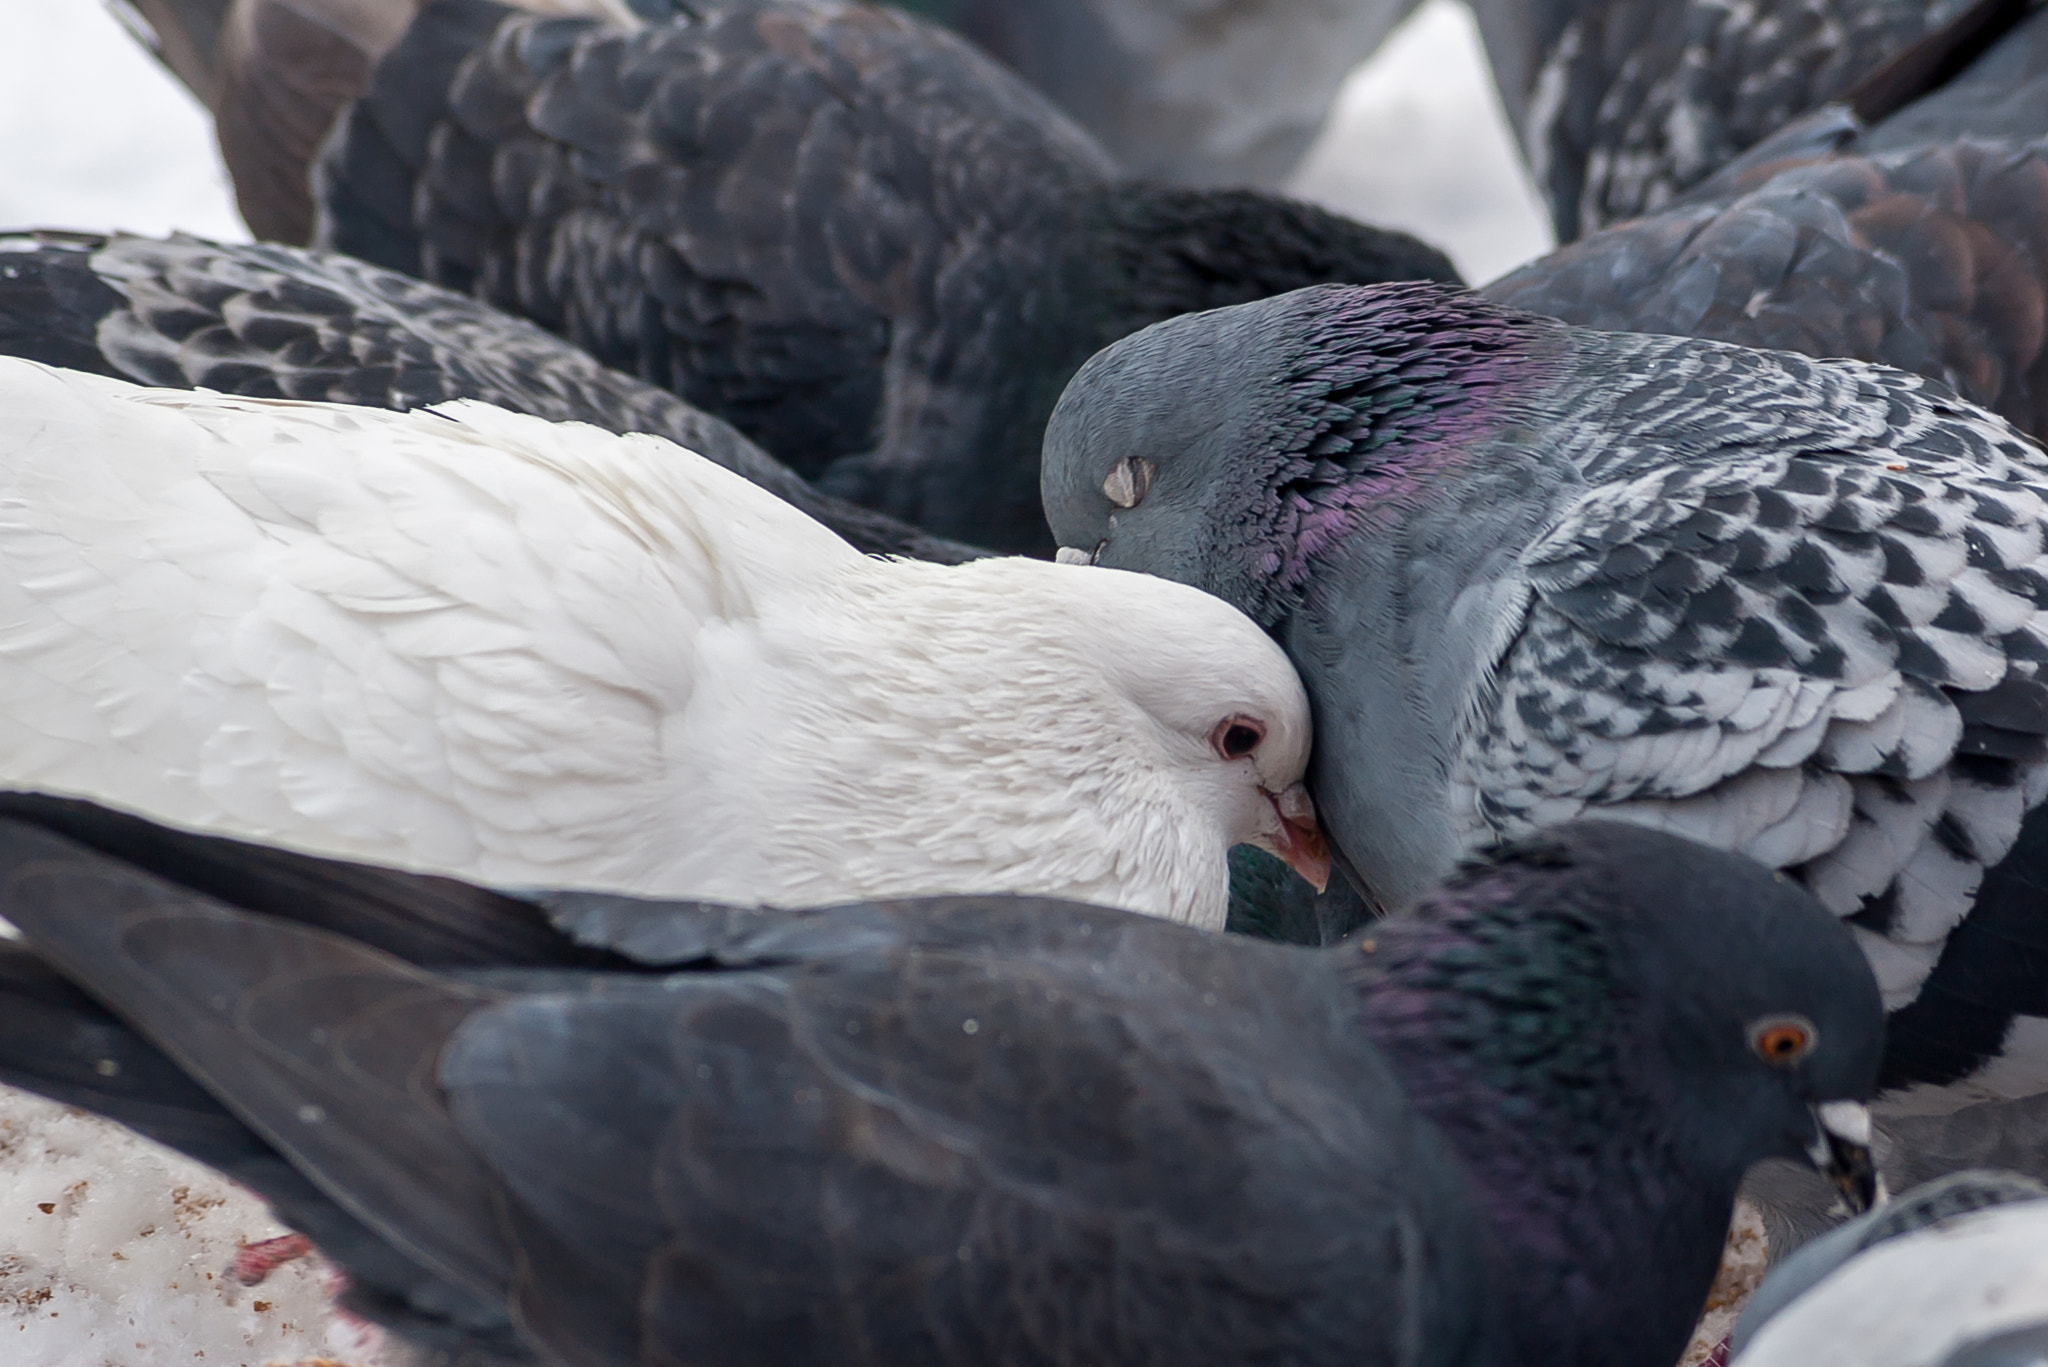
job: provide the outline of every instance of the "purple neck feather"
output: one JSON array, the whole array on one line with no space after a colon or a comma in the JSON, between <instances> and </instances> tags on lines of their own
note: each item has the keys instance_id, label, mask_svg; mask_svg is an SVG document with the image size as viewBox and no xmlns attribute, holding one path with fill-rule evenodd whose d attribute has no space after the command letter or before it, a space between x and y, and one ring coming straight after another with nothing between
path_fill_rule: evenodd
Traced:
<instances>
[{"instance_id":1,"label":"purple neck feather","mask_svg":"<svg viewBox=\"0 0 2048 1367\"><path fill-rule=\"evenodd\" d=\"M1529 406L1555 373L1569 334L1560 323L1496 307L1476 295L1421 283L1319 293L1316 312L1307 322L1296 364L1279 378L1290 410L1269 456L1257 571L1274 597L1291 607L1315 560L1360 534L1399 523L1403 516L1442 495L1445 474L1483 458L1497 434ZM1270 625L1283 611L1261 615Z\"/></svg>"},{"instance_id":2,"label":"purple neck feather","mask_svg":"<svg viewBox=\"0 0 2048 1367\"><path fill-rule=\"evenodd\" d=\"M1546 962L1541 950L1529 958L1536 971L1508 981L1484 966L1498 963L1499 924L1476 902L1470 915L1382 923L1359 967L1364 1023L1414 1105L1446 1136L1472 1181L1475 1204L1495 1237L1491 1255L1495 1292L1505 1303L1520 1362L1596 1367L1675 1359L1707 1290L1734 1190L1708 1192L1687 1173L1656 1121L1666 1100L1630 1083L1637 1070L1607 1046L1621 1025L1604 990L1585 998L1586 1011L1544 988L1557 974L1583 975L1587 961ZM1499 1047L1501 1018L1515 1013L1536 1024L1507 1049ZM1697 1244L1707 1259L1697 1268L1673 1266L1675 1252Z\"/></svg>"}]
</instances>

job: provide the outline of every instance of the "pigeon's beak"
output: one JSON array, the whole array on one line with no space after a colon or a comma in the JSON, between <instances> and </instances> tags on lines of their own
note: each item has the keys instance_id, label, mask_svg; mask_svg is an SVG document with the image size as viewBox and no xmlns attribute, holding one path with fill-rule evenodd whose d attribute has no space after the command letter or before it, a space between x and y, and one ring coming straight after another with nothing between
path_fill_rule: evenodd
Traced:
<instances>
[{"instance_id":1,"label":"pigeon's beak","mask_svg":"<svg viewBox=\"0 0 2048 1367\"><path fill-rule=\"evenodd\" d=\"M1279 822L1279 833L1255 842L1283 860L1321 893L1327 887L1332 868L1330 849L1317 821L1313 803L1302 783L1297 783L1277 794L1262 788L1261 792L1272 806Z\"/></svg>"},{"instance_id":2,"label":"pigeon's beak","mask_svg":"<svg viewBox=\"0 0 2048 1367\"><path fill-rule=\"evenodd\" d=\"M1860 1214L1888 1200L1888 1193L1872 1157L1870 1146L1872 1123L1868 1109L1859 1102L1842 1100L1818 1104L1812 1107L1817 1131L1807 1153L1815 1168L1838 1189L1851 1214Z\"/></svg>"}]
</instances>

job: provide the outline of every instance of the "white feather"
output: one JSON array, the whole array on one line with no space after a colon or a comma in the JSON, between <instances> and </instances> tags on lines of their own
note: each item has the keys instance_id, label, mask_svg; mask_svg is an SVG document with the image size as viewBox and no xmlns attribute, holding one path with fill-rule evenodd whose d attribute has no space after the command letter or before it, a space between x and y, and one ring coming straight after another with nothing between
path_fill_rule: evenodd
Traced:
<instances>
[{"instance_id":1,"label":"white feather","mask_svg":"<svg viewBox=\"0 0 2048 1367\"><path fill-rule=\"evenodd\" d=\"M1824 903L1838 915L1851 916L1861 909L1862 899L1882 893L1921 845L1943 810L1951 784L1945 770L1923 780L1890 785L1861 776L1850 780L1855 799L1854 816L1838 846L1812 862L1806 870L1807 884Z\"/></svg>"},{"instance_id":2,"label":"white feather","mask_svg":"<svg viewBox=\"0 0 2048 1367\"><path fill-rule=\"evenodd\" d=\"M1887 1012L1895 1012L1912 1002L1931 973L1939 956L1940 945L1904 944L1853 925L1849 929L1870 964L1881 991L1884 1006Z\"/></svg>"},{"instance_id":3,"label":"white feather","mask_svg":"<svg viewBox=\"0 0 2048 1367\"><path fill-rule=\"evenodd\" d=\"M0 782L89 795L181 824L514 885L582 885L755 904L1000 890L1068 895L1216 926L1225 913L1227 848L1278 824L1258 790L1297 782L1308 750L1306 699L1278 647L1221 601L1164 579L1009 559L946 567L866 558L770 494L662 440L545 422L466 402L415 415L157 390L0 360ZM1227 764L1208 753L1208 728L1240 710L1264 719L1268 734L1254 761Z\"/></svg>"}]
</instances>

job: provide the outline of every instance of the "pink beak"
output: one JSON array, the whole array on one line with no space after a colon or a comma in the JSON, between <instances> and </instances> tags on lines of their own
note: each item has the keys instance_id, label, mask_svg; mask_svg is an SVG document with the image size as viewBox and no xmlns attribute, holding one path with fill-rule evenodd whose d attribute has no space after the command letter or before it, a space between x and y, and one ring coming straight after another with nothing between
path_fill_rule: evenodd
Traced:
<instances>
[{"instance_id":1,"label":"pink beak","mask_svg":"<svg viewBox=\"0 0 2048 1367\"><path fill-rule=\"evenodd\" d=\"M1287 863L1320 893L1326 889L1333 868L1328 843L1318 823L1312 801L1302 784L1297 783L1277 794L1262 789L1280 821L1281 831L1270 844L1260 843Z\"/></svg>"}]
</instances>

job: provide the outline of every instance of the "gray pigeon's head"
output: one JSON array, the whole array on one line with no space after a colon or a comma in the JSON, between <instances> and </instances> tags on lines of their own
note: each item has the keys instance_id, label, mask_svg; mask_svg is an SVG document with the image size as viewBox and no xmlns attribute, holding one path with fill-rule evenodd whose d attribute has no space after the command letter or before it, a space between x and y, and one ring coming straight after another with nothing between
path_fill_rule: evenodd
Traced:
<instances>
[{"instance_id":1,"label":"gray pigeon's head","mask_svg":"<svg viewBox=\"0 0 2048 1367\"><path fill-rule=\"evenodd\" d=\"M1477 991L1499 1005L1502 974L1515 978L1505 999L1530 1014L1518 1039L1554 1038L1569 1044L1544 1066L1582 1077L1607 1070L1643 1098L1659 1092L1666 1139L1693 1170L1734 1181L1763 1156L1800 1157L1815 1141L1814 1107L1834 1101L1862 1101L1874 1092L1885 1027L1881 996L1866 961L1843 924L1797 883L1746 857L1620 822L1582 821L1513 844L1484 862L1469 864L1407 915L1374 929L1380 960L1423 953L1435 959L1446 935L1487 946L1482 956L1457 960Z\"/></svg>"},{"instance_id":2,"label":"gray pigeon's head","mask_svg":"<svg viewBox=\"0 0 2048 1367\"><path fill-rule=\"evenodd\" d=\"M1738 1184L1749 1166L1769 1156L1808 1157L1865 1205L1876 1195L1862 1102L1874 1092L1885 1027L1879 990L1849 931L1805 890L1749 859L1652 830L1605 821L1563 825L1465 868L1406 914L1369 927L1357 958L1367 1030L1416 1106L1439 1128L1459 1157L1508 1264L1523 1268L1566 1257L1584 1274L1564 1285L1506 1278L1519 1362L1675 1361L1712 1281Z\"/></svg>"},{"instance_id":3,"label":"gray pigeon's head","mask_svg":"<svg viewBox=\"0 0 2048 1367\"><path fill-rule=\"evenodd\" d=\"M1462 462L1515 422L1515 395L1545 382L1568 331L1555 322L1506 310L1441 284L1417 283L1371 286L1325 285L1158 323L1099 352L1070 381L1047 425L1041 469L1042 499L1063 558L1136 569L1180 580L1225 598L1270 628L1286 615L1317 553L1432 495L1432 475Z\"/></svg>"}]
</instances>

